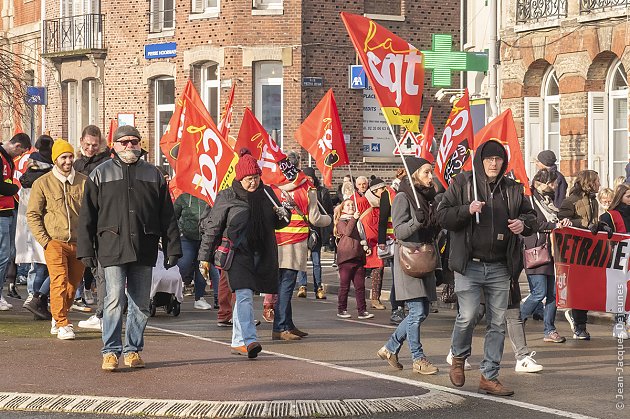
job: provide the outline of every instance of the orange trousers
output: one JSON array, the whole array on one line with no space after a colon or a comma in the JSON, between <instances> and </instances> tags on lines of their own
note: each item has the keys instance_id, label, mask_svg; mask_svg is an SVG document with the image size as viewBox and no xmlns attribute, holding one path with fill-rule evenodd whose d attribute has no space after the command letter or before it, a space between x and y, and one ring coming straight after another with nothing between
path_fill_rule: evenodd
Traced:
<instances>
[{"instance_id":1,"label":"orange trousers","mask_svg":"<svg viewBox=\"0 0 630 419\"><path fill-rule=\"evenodd\" d=\"M84 273L85 267L76 257L76 243L67 243L53 240L48 243L44 251L44 254L50 278L50 299L51 313L58 327L67 326L69 323L67 316L74 299L77 288L80 283Z\"/></svg>"}]
</instances>

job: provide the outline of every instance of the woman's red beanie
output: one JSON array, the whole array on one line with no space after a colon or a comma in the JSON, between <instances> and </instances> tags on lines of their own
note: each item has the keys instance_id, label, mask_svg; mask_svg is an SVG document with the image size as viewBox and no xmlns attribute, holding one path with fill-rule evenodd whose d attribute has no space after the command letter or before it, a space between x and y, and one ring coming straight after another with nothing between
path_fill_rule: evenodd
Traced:
<instances>
[{"instance_id":1,"label":"woman's red beanie","mask_svg":"<svg viewBox=\"0 0 630 419\"><path fill-rule=\"evenodd\" d=\"M251 176L256 174L261 175L262 171L258 164L257 160L252 156L250 150L246 148L242 148L239 153L240 156L239 160L235 166L236 180L241 181L244 177Z\"/></svg>"}]
</instances>

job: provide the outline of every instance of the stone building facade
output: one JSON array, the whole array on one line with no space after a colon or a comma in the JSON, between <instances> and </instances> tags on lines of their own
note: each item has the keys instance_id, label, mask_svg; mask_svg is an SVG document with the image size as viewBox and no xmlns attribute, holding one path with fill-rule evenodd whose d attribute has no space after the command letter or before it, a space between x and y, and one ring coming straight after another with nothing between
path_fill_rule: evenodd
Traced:
<instances>
[{"instance_id":1,"label":"stone building facade","mask_svg":"<svg viewBox=\"0 0 630 419\"><path fill-rule=\"evenodd\" d=\"M535 172L535 159L539 151L550 148L557 154L561 171L570 177L580 170L589 168L598 171L603 185L612 185L614 179L625 174L624 170L629 158L628 137L628 71L630 67L630 39L627 2L615 0L585 1L573 0L558 0L542 2L531 0L506 0L501 8L500 77L501 109L512 108L530 176Z\"/></svg>"},{"instance_id":2,"label":"stone building facade","mask_svg":"<svg viewBox=\"0 0 630 419\"><path fill-rule=\"evenodd\" d=\"M393 155L375 155L364 147L364 100L362 91L349 89L349 65L357 63L357 58L339 15L342 11L368 16L421 49L431 49L431 33L448 33L454 36L454 49L458 49L460 5L457 0L437 2L366 0L340 1L290 0L151 0L71 1L45 0L46 8L44 58L51 64L48 75L49 101L46 114L46 124L53 134L77 142L83 126L91 123L101 126L105 134L113 118L132 122L139 128L152 161L165 165L158 148L159 139L174 108L174 103L188 80L192 80L213 117L218 119L232 85L236 87L232 133L236 136L245 107L250 107L268 131L274 135L285 151L300 149L292 135L329 88L334 90L345 134L349 136L348 152L355 171L389 177L400 164ZM437 102L427 74L422 121L430 106L434 106L434 122L439 131L450 110L450 104ZM148 57L145 51L146 46L164 51L166 58ZM308 87L304 79L313 77L317 83ZM459 75L454 75L453 84L459 86ZM307 159L306 152L302 151L303 161Z\"/></svg>"}]
</instances>

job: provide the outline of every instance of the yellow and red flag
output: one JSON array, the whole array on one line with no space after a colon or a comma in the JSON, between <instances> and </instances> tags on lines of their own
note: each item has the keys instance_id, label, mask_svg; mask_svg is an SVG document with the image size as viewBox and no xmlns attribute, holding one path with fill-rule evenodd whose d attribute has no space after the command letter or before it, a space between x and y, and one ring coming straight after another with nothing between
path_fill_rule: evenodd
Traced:
<instances>
[{"instance_id":1,"label":"yellow and red flag","mask_svg":"<svg viewBox=\"0 0 630 419\"><path fill-rule=\"evenodd\" d=\"M264 183L270 185L282 185L288 182L298 184L302 182L305 178L304 174L289 161L286 155L282 150L266 131L262 125L256 118L248 107L245 111L234 150L237 154L243 148L248 148L251 152L252 156L256 158L262 170L262 178Z\"/></svg>"},{"instance_id":2,"label":"yellow and red flag","mask_svg":"<svg viewBox=\"0 0 630 419\"><path fill-rule=\"evenodd\" d=\"M425 159L431 163L432 163L436 160L431 152L431 148L435 134L435 130L432 121L432 108L431 106L421 133L417 138L418 143L418 147L416 149L416 157Z\"/></svg>"},{"instance_id":3,"label":"yellow and red flag","mask_svg":"<svg viewBox=\"0 0 630 419\"><path fill-rule=\"evenodd\" d=\"M233 111L233 105L235 90L235 84L231 90L225 109L221 116L217 127L222 137L227 141L229 138L229 132L231 127Z\"/></svg>"},{"instance_id":4,"label":"yellow and red flag","mask_svg":"<svg viewBox=\"0 0 630 419\"><path fill-rule=\"evenodd\" d=\"M504 145L508 158L508 165L505 174L512 177L519 182L523 184L527 195L531 195L531 191L528 178L526 173L524 161L511 109L507 109L500 115L489 123L479 131L477 133L474 138L474 150L476 151L478 147L487 141L494 140Z\"/></svg>"},{"instance_id":5,"label":"yellow and red flag","mask_svg":"<svg viewBox=\"0 0 630 419\"><path fill-rule=\"evenodd\" d=\"M341 12L341 16L355 49L358 54L370 83L380 104L383 114L390 125L400 125L415 133L419 132L419 117L422 101L424 77L424 61L423 54L418 49L368 18L362 16Z\"/></svg>"},{"instance_id":6,"label":"yellow and red flag","mask_svg":"<svg viewBox=\"0 0 630 419\"><path fill-rule=\"evenodd\" d=\"M327 187L332 185L332 171L333 167L349 164L342 128L334 95L331 88L301 125L295 135L296 140L305 148L315 161L318 168L322 174L324 183Z\"/></svg>"},{"instance_id":7,"label":"yellow and red flag","mask_svg":"<svg viewBox=\"0 0 630 419\"><path fill-rule=\"evenodd\" d=\"M446 124L440 143L436 160L435 172L439 180L446 189L452 180L463 170L465 165L469 159L473 145L474 135L470 110L468 89L466 89L464 95L455 102Z\"/></svg>"}]
</instances>

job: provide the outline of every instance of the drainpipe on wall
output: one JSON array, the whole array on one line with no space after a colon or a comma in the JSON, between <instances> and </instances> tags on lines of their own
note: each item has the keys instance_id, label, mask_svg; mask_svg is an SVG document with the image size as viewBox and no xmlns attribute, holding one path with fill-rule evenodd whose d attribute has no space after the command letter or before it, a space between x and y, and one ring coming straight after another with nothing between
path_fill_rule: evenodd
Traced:
<instances>
[{"instance_id":1,"label":"drainpipe on wall","mask_svg":"<svg viewBox=\"0 0 630 419\"><path fill-rule=\"evenodd\" d=\"M489 0L490 11L489 32L490 30L488 65L488 90L490 105L490 113L489 120L495 119L498 115L497 74L497 67L498 63L497 56L497 0Z\"/></svg>"},{"instance_id":2,"label":"drainpipe on wall","mask_svg":"<svg viewBox=\"0 0 630 419\"><path fill-rule=\"evenodd\" d=\"M44 22L46 18L46 0L41 0L41 7L40 5L41 14L40 25L41 23L40 39L41 49L40 60L41 60L40 79L42 85L47 85L46 81L46 77L44 59L41 55L44 53L45 26ZM41 134L44 134L46 130L46 109L47 105L40 106L41 114ZM48 91L46 94L48 95Z\"/></svg>"}]
</instances>

